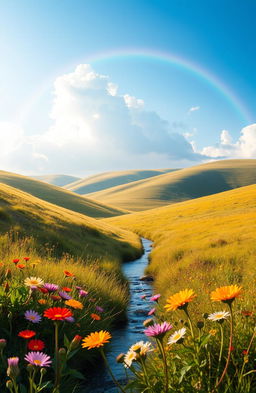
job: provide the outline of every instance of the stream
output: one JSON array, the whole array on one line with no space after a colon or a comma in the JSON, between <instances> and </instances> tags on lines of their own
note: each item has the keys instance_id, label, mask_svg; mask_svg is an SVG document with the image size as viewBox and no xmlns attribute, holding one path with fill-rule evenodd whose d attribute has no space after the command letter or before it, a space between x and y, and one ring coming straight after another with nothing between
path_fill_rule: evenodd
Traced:
<instances>
[{"instance_id":1,"label":"stream","mask_svg":"<svg viewBox=\"0 0 256 393\"><path fill-rule=\"evenodd\" d=\"M125 373L123 365L116 362L116 356L122 353L126 353L132 344L141 340L147 341L147 339L143 332L144 328L143 321L148 318L147 314L153 303L150 303L141 297L145 295L148 300L152 293L152 286L150 282L144 281L139 281L140 277L144 275L144 271L149 262L149 255L151 251L152 241L142 238L142 241L144 252L142 256L136 260L123 263L122 268L124 274L129 281L130 291L130 300L127 312L127 323L122 325L120 328L115 328L112 332L112 337L107 356L108 361L114 374L116 379L122 382L125 382ZM119 391L112 381L107 371L102 364L94 375L92 373L90 384L85 387L78 393L116 393Z\"/></svg>"}]
</instances>

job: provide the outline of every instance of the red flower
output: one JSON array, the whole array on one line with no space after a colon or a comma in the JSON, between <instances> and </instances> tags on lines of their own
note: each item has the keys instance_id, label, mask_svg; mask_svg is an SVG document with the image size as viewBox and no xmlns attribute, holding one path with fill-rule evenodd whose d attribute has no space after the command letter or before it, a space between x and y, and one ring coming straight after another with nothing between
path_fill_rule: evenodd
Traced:
<instances>
[{"instance_id":1,"label":"red flower","mask_svg":"<svg viewBox=\"0 0 256 393\"><path fill-rule=\"evenodd\" d=\"M248 355L248 351L247 350L243 350L242 353L244 355Z\"/></svg>"},{"instance_id":2,"label":"red flower","mask_svg":"<svg viewBox=\"0 0 256 393\"><path fill-rule=\"evenodd\" d=\"M13 259L13 263L16 264L21 260L19 259Z\"/></svg>"},{"instance_id":3,"label":"red flower","mask_svg":"<svg viewBox=\"0 0 256 393\"><path fill-rule=\"evenodd\" d=\"M58 307L52 307L54 308L50 308L44 311L44 316L52 320L64 320L68 317L74 316L70 309Z\"/></svg>"},{"instance_id":4,"label":"red flower","mask_svg":"<svg viewBox=\"0 0 256 393\"><path fill-rule=\"evenodd\" d=\"M23 258L25 261L29 261L30 259L30 257L25 257Z\"/></svg>"},{"instance_id":5,"label":"red flower","mask_svg":"<svg viewBox=\"0 0 256 393\"><path fill-rule=\"evenodd\" d=\"M42 287L43 288L38 287L38 289L41 293L46 294L48 293L48 290L47 289Z\"/></svg>"},{"instance_id":6,"label":"red flower","mask_svg":"<svg viewBox=\"0 0 256 393\"><path fill-rule=\"evenodd\" d=\"M68 271L64 270L64 273L66 277L74 277L74 274Z\"/></svg>"},{"instance_id":7,"label":"red flower","mask_svg":"<svg viewBox=\"0 0 256 393\"><path fill-rule=\"evenodd\" d=\"M98 315L93 313L92 312L91 317L93 320L99 320L102 318Z\"/></svg>"},{"instance_id":8,"label":"red flower","mask_svg":"<svg viewBox=\"0 0 256 393\"><path fill-rule=\"evenodd\" d=\"M29 339L35 336L36 334L36 332L31 330L23 330L25 331L20 331L18 334L18 336L23 337L21 338Z\"/></svg>"},{"instance_id":9,"label":"red flower","mask_svg":"<svg viewBox=\"0 0 256 393\"><path fill-rule=\"evenodd\" d=\"M52 300L57 301L61 300L61 297L57 295L52 295L50 296Z\"/></svg>"},{"instance_id":10,"label":"red flower","mask_svg":"<svg viewBox=\"0 0 256 393\"><path fill-rule=\"evenodd\" d=\"M28 344L28 349L29 349L33 351L40 351L45 348L45 343L41 340L34 339L34 340L29 341Z\"/></svg>"},{"instance_id":11,"label":"red flower","mask_svg":"<svg viewBox=\"0 0 256 393\"><path fill-rule=\"evenodd\" d=\"M244 310L246 311L241 311L242 315L246 316L247 317L254 315L253 314L253 313L254 312L250 311Z\"/></svg>"},{"instance_id":12,"label":"red flower","mask_svg":"<svg viewBox=\"0 0 256 393\"><path fill-rule=\"evenodd\" d=\"M235 350L234 346L230 346L230 348L229 348L231 352Z\"/></svg>"},{"instance_id":13,"label":"red flower","mask_svg":"<svg viewBox=\"0 0 256 393\"><path fill-rule=\"evenodd\" d=\"M20 269L24 269L25 267L25 265L23 264L17 264L16 267Z\"/></svg>"},{"instance_id":14,"label":"red flower","mask_svg":"<svg viewBox=\"0 0 256 393\"><path fill-rule=\"evenodd\" d=\"M66 292L70 292L73 290L71 288L67 287L63 287L62 290Z\"/></svg>"}]
</instances>

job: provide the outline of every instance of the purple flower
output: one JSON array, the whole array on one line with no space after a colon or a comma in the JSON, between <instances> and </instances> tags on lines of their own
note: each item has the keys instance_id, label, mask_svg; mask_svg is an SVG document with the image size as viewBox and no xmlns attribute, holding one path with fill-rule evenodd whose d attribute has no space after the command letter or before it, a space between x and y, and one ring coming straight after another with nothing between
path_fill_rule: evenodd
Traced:
<instances>
[{"instance_id":1,"label":"purple flower","mask_svg":"<svg viewBox=\"0 0 256 393\"><path fill-rule=\"evenodd\" d=\"M44 285L44 289L45 288L50 292L54 292L58 290L59 288L59 286L55 284L49 283L45 283Z\"/></svg>"},{"instance_id":2,"label":"purple flower","mask_svg":"<svg viewBox=\"0 0 256 393\"><path fill-rule=\"evenodd\" d=\"M65 300L69 300L73 298L69 295L68 294L68 293L64 291L60 291L58 292L60 297Z\"/></svg>"},{"instance_id":3,"label":"purple flower","mask_svg":"<svg viewBox=\"0 0 256 393\"><path fill-rule=\"evenodd\" d=\"M168 331L172 329L172 325L171 324L167 322L164 322L160 324L155 324L151 326L148 327L144 332L146 336L151 337L162 338Z\"/></svg>"},{"instance_id":4,"label":"purple flower","mask_svg":"<svg viewBox=\"0 0 256 393\"><path fill-rule=\"evenodd\" d=\"M153 315L154 313L155 315L156 309L157 308L152 308L148 313L149 316Z\"/></svg>"},{"instance_id":5,"label":"purple flower","mask_svg":"<svg viewBox=\"0 0 256 393\"><path fill-rule=\"evenodd\" d=\"M42 352L28 352L30 353L26 354L24 359L29 363L36 366L41 367L49 367L51 363L50 356L47 355Z\"/></svg>"},{"instance_id":6,"label":"purple flower","mask_svg":"<svg viewBox=\"0 0 256 393\"><path fill-rule=\"evenodd\" d=\"M88 292L82 289L80 289L79 292L79 297L86 297L88 294Z\"/></svg>"},{"instance_id":7,"label":"purple flower","mask_svg":"<svg viewBox=\"0 0 256 393\"><path fill-rule=\"evenodd\" d=\"M19 362L19 358L17 357L10 357L12 358L8 358L8 362L7 375L12 379L16 379L18 376L20 372L18 365Z\"/></svg>"},{"instance_id":8,"label":"purple flower","mask_svg":"<svg viewBox=\"0 0 256 393\"><path fill-rule=\"evenodd\" d=\"M32 310L29 310L25 312L25 319L26 319L31 322L34 323L39 323L41 321L42 317L37 312Z\"/></svg>"},{"instance_id":9,"label":"purple flower","mask_svg":"<svg viewBox=\"0 0 256 393\"><path fill-rule=\"evenodd\" d=\"M158 302L158 299L162 296L159 294L157 294L153 296L149 299L152 301Z\"/></svg>"},{"instance_id":10,"label":"purple flower","mask_svg":"<svg viewBox=\"0 0 256 393\"><path fill-rule=\"evenodd\" d=\"M75 321L75 320L71 315L71 317L67 317L66 316L65 321L72 323L76 322Z\"/></svg>"},{"instance_id":11,"label":"purple flower","mask_svg":"<svg viewBox=\"0 0 256 393\"><path fill-rule=\"evenodd\" d=\"M101 313L105 311L104 310L103 308L99 306L95 306L96 310Z\"/></svg>"}]
</instances>

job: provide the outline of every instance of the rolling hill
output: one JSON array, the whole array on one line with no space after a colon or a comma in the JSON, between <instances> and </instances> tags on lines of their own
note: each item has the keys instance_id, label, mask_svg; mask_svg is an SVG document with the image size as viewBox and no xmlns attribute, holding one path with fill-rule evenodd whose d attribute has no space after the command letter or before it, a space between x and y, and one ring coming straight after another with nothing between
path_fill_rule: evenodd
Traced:
<instances>
[{"instance_id":1,"label":"rolling hill","mask_svg":"<svg viewBox=\"0 0 256 393\"><path fill-rule=\"evenodd\" d=\"M147 271L156 277L155 290L163 295L163 299L181 289L190 288L194 289L198 295L198 305L209 302L209 292L214 289L223 285L236 284L241 285L248 289L243 294L243 302L248 309L253 308L253 294L255 290L256 274L256 185L251 185L233 190L142 212L133 213L125 216L108 219L106 221L125 229L132 230L145 237L151 239L154 243L151 262Z\"/></svg>"},{"instance_id":2,"label":"rolling hill","mask_svg":"<svg viewBox=\"0 0 256 393\"><path fill-rule=\"evenodd\" d=\"M256 160L222 160L200 165L168 173L127 184L122 185L105 190L89 194L88 197L103 203L110 204L119 208L134 211L140 211L154 208L182 201L201 197L256 183Z\"/></svg>"},{"instance_id":3,"label":"rolling hill","mask_svg":"<svg viewBox=\"0 0 256 393\"><path fill-rule=\"evenodd\" d=\"M0 232L2 236L7 232L18 233L22 237L33 237L32 242L37 250L51 249L53 247L54 253L60 255L67 253L84 258L107 258L118 261L125 259L129 259L139 254L140 244L138 237L132 233L115 228L100 221L44 201L29 194L4 184L0 184Z\"/></svg>"},{"instance_id":4,"label":"rolling hill","mask_svg":"<svg viewBox=\"0 0 256 393\"><path fill-rule=\"evenodd\" d=\"M34 179L48 183L54 185L61 187L62 187L70 183L75 182L81 180L80 178L74 176L64 175L43 175L41 176L33 176Z\"/></svg>"},{"instance_id":5,"label":"rolling hill","mask_svg":"<svg viewBox=\"0 0 256 393\"><path fill-rule=\"evenodd\" d=\"M102 173L88 177L88 178L81 179L70 184L67 184L64 188L79 194L84 195L90 193L108 189L117 186L152 177L169 172L173 171L173 169L160 169L158 170L141 170L119 171Z\"/></svg>"},{"instance_id":6,"label":"rolling hill","mask_svg":"<svg viewBox=\"0 0 256 393\"><path fill-rule=\"evenodd\" d=\"M125 214L122 210L102 204L99 202L88 199L56 186L27 177L9 172L0 171L0 182L30 194L45 201L52 203L70 210L96 218L108 217L116 215Z\"/></svg>"}]
</instances>

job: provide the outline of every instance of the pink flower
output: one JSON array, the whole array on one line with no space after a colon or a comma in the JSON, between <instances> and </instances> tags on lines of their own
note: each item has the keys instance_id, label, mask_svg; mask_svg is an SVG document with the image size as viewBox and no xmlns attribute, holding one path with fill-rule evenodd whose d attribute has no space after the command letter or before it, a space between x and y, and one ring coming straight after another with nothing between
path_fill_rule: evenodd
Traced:
<instances>
[{"instance_id":1,"label":"pink flower","mask_svg":"<svg viewBox=\"0 0 256 393\"><path fill-rule=\"evenodd\" d=\"M151 337L159 338L163 338L166 333L173 328L171 324L167 322L164 322L160 324L155 324L151 326L148 327L144 332L146 336Z\"/></svg>"},{"instance_id":2,"label":"pink flower","mask_svg":"<svg viewBox=\"0 0 256 393\"><path fill-rule=\"evenodd\" d=\"M162 296L159 294L157 294L153 296L149 299L152 301L158 302L158 299Z\"/></svg>"},{"instance_id":3,"label":"pink flower","mask_svg":"<svg viewBox=\"0 0 256 393\"><path fill-rule=\"evenodd\" d=\"M153 315L154 313L155 315L156 309L157 308L152 308L148 313L149 316Z\"/></svg>"}]
</instances>

